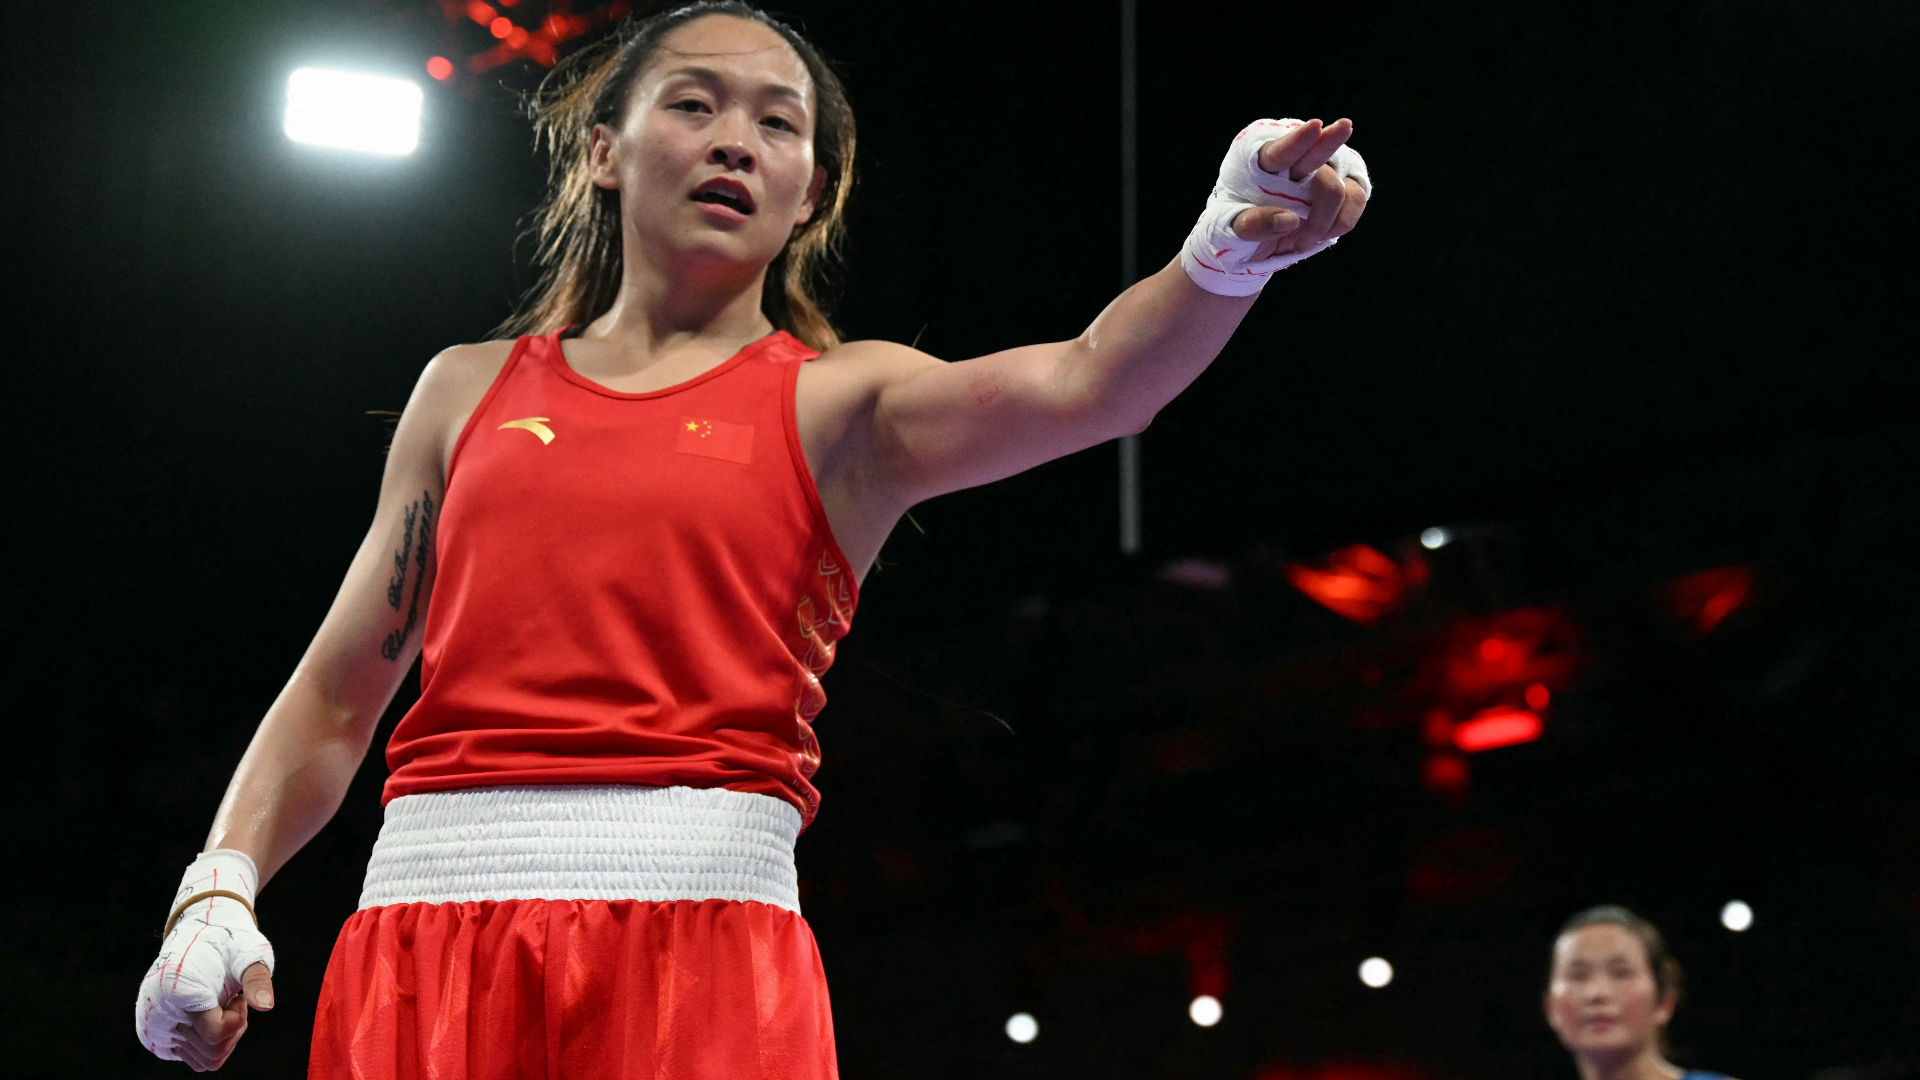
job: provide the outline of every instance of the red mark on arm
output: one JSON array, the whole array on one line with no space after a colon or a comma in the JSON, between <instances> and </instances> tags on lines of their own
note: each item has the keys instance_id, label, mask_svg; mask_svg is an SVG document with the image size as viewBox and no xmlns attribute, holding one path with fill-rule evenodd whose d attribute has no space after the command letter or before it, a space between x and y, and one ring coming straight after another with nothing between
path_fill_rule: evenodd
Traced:
<instances>
[{"instance_id":1,"label":"red mark on arm","mask_svg":"<svg viewBox=\"0 0 1920 1080\"><path fill-rule=\"evenodd\" d=\"M973 378L968 385L968 389L978 405L985 406L995 399L1004 391L998 373L988 373Z\"/></svg>"}]
</instances>

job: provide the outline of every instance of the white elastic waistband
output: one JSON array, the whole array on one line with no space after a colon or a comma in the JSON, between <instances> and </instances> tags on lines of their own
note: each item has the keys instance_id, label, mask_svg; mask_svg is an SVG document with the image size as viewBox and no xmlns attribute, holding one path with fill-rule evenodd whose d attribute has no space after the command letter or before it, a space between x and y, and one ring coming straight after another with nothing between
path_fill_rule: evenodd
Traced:
<instances>
[{"instance_id":1,"label":"white elastic waistband","mask_svg":"<svg viewBox=\"0 0 1920 1080\"><path fill-rule=\"evenodd\" d=\"M523 899L674 901L716 899L763 902L799 912L798 887L793 851L802 821L798 809L772 796L730 790L616 785L475 788L404 796L390 801L368 868L359 908L398 904Z\"/></svg>"}]
</instances>

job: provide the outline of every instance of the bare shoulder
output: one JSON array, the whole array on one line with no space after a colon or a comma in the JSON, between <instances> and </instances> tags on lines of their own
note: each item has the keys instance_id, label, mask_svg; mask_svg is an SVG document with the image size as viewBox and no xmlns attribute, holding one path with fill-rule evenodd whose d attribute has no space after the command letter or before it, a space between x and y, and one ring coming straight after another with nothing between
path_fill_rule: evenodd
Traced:
<instances>
[{"instance_id":1,"label":"bare shoulder","mask_svg":"<svg viewBox=\"0 0 1920 1080\"><path fill-rule=\"evenodd\" d=\"M475 403L499 374L510 356L515 343L511 339L470 344L455 345L440 352L424 368L415 391L415 400L424 405L444 403L455 404L470 396Z\"/></svg>"},{"instance_id":2,"label":"bare shoulder","mask_svg":"<svg viewBox=\"0 0 1920 1080\"><path fill-rule=\"evenodd\" d=\"M458 345L439 352L423 369L400 421L389 457L391 463L415 462L421 467L433 467L444 477L451 450L474 411L510 357L514 343L508 340Z\"/></svg>"},{"instance_id":3,"label":"bare shoulder","mask_svg":"<svg viewBox=\"0 0 1920 1080\"><path fill-rule=\"evenodd\" d=\"M946 362L914 348L896 343L877 340L864 340L845 343L829 349L809 365L823 374L831 374L834 378L883 385L898 378L908 378L930 369L944 367Z\"/></svg>"}]
</instances>

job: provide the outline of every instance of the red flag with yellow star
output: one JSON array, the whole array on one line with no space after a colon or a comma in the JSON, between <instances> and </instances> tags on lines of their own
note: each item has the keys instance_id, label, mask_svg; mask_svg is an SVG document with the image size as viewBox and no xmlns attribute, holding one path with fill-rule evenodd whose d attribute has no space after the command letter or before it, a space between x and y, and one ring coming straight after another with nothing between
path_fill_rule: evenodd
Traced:
<instances>
[{"instance_id":1,"label":"red flag with yellow star","mask_svg":"<svg viewBox=\"0 0 1920 1080\"><path fill-rule=\"evenodd\" d=\"M679 453L703 456L744 464L751 464L754 426L694 417L681 417L675 449Z\"/></svg>"}]
</instances>

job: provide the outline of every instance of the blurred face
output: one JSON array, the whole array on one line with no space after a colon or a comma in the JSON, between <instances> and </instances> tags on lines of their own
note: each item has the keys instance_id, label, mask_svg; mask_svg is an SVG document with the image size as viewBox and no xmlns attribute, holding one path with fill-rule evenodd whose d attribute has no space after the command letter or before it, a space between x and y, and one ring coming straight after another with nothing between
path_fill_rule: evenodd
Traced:
<instances>
[{"instance_id":1,"label":"blurred face","mask_svg":"<svg viewBox=\"0 0 1920 1080\"><path fill-rule=\"evenodd\" d=\"M1657 1044L1659 1030L1671 1017L1675 1001L1659 996L1644 945L1630 931L1618 925L1598 924L1564 934L1555 944L1552 974L1545 1002L1548 1022L1569 1051L1602 1055L1631 1054Z\"/></svg>"},{"instance_id":2,"label":"blurred face","mask_svg":"<svg viewBox=\"0 0 1920 1080\"><path fill-rule=\"evenodd\" d=\"M590 163L593 183L619 192L628 232L649 250L667 253L680 270L725 275L759 271L778 254L796 226L810 220L826 175L813 158L814 104L811 81L803 61L776 32L752 20L709 15L671 32L635 83L619 126L596 125Z\"/></svg>"}]
</instances>

